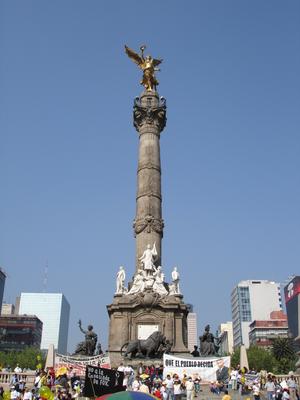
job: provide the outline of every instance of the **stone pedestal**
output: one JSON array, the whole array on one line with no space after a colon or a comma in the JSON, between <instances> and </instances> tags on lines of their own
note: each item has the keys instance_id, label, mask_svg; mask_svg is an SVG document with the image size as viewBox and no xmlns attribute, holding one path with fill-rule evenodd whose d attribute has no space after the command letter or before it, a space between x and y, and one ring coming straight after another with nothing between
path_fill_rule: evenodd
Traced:
<instances>
[{"instance_id":1,"label":"stone pedestal","mask_svg":"<svg viewBox=\"0 0 300 400\"><path fill-rule=\"evenodd\" d=\"M107 306L110 319L109 336L109 352L112 364L117 366L123 359L121 352L121 347L127 342L138 339L138 331L145 326L158 326L158 330L164 334L173 344L172 353L185 355L190 353L187 348L187 317L188 311L187 306L182 300L182 296L166 296L162 298L156 294L150 291L146 291L134 296L127 295L115 296L113 303Z\"/></svg>"}]
</instances>

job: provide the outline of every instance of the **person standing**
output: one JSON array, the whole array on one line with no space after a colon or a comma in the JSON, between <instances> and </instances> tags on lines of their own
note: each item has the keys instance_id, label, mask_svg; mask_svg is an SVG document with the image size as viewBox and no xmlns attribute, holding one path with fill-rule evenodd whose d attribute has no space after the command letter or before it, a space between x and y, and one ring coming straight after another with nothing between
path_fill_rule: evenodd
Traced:
<instances>
[{"instance_id":1,"label":"person standing","mask_svg":"<svg viewBox=\"0 0 300 400\"><path fill-rule=\"evenodd\" d=\"M165 380L166 386L166 390L167 400L174 400L174 384L173 380L170 375L167 375L166 379Z\"/></svg>"},{"instance_id":2,"label":"person standing","mask_svg":"<svg viewBox=\"0 0 300 400\"><path fill-rule=\"evenodd\" d=\"M19 374L22 373L22 368L18 365L20 364L17 364L14 370L14 372Z\"/></svg>"},{"instance_id":3,"label":"person standing","mask_svg":"<svg viewBox=\"0 0 300 400\"><path fill-rule=\"evenodd\" d=\"M230 374L230 378L232 390L237 390L238 375L238 371L236 369L232 369L231 373Z\"/></svg>"},{"instance_id":4,"label":"person standing","mask_svg":"<svg viewBox=\"0 0 300 400\"><path fill-rule=\"evenodd\" d=\"M32 400L33 396L32 391L28 388L26 388L25 391L23 398L23 400Z\"/></svg>"},{"instance_id":5,"label":"person standing","mask_svg":"<svg viewBox=\"0 0 300 400\"><path fill-rule=\"evenodd\" d=\"M296 393L297 389L297 385L293 374L291 373L289 373L289 379L288 377L286 384L287 382L288 391L289 389L290 400L297 400L297 396Z\"/></svg>"},{"instance_id":6,"label":"person standing","mask_svg":"<svg viewBox=\"0 0 300 400\"><path fill-rule=\"evenodd\" d=\"M187 381L185 386L186 388L186 396L187 400L191 400L193 399L194 389L194 383L192 379L192 377L189 377Z\"/></svg>"},{"instance_id":7,"label":"person standing","mask_svg":"<svg viewBox=\"0 0 300 400\"><path fill-rule=\"evenodd\" d=\"M175 380L174 383L174 400L180 400L181 398L182 392L181 388L181 384L180 380Z\"/></svg>"},{"instance_id":8,"label":"person standing","mask_svg":"<svg viewBox=\"0 0 300 400\"><path fill-rule=\"evenodd\" d=\"M265 385L265 388L267 392L267 400L273 400L273 396L275 393L275 385L273 380L271 376L269 376L267 381Z\"/></svg>"},{"instance_id":9,"label":"person standing","mask_svg":"<svg viewBox=\"0 0 300 400\"><path fill-rule=\"evenodd\" d=\"M258 384L254 384L252 388L254 400L260 400L260 391L259 386Z\"/></svg>"}]
</instances>

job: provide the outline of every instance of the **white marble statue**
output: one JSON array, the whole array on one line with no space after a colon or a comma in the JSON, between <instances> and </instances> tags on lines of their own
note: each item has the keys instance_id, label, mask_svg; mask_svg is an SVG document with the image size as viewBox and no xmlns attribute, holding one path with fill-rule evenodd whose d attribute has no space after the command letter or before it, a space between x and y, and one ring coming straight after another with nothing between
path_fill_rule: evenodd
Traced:
<instances>
[{"instance_id":1,"label":"white marble statue","mask_svg":"<svg viewBox=\"0 0 300 400\"><path fill-rule=\"evenodd\" d=\"M131 288L128 293L129 294L135 294L141 292L143 292L145 289L145 280L146 282L144 271L142 270L138 270L134 277L133 283Z\"/></svg>"},{"instance_id":2,"label":"white marble statue","mask_svg":"<svg viewBox=\"0 0 300 400\"><path fill-rule=\"evenodd\" d=\"M159 265L153 274L154 279L155 278L153 285L153 291L154 291L163 296L168 294L168 292L165 287L164 284L164 275L162 271L162 267L160 266Z\"/></svg>"},{"instance_id":3,"label":"white marble statue","mask_svg":"<svg viewBox=\"0 0 300 400\"><path fill-rule=\"evenodd\" d=\"M174 289L175 293L173 294L180 294L179 284L180 276L177 270L177 266L176 268L175 266L172 272L172 284L174 285Z\"/></svg>"},{"instance_id":4,"label":"white marble statue","mask_svg":"<svg viewBox=\"0 0 300 400\"><path fill-rule=\"evenodd\" d=\"M143 254L140 258L141 264L143 265L145 272L146 270L147 275L151 275L151 271L155 271L155 267L154 262L157 255L157 251L156 249L155 242L152 249L150 244L148 244L146 249Z\"/></svg>"},{"instance_id":5,"label":"white marble statue","mask_svg":"<svg viewBox=\"0 0 300 400\"><path fill-rule=\"evenodd\" d=\"M123 294L125 291L124 285L126 274L125 276L125 271L123 266L120 266L119 270L117 274L116 283L116 290L115 294Z\"/></svg>"},{"instance_id":6,"label":"white marble statue","mask_svg":"<svg viewBox=\"0 0 300 400\"><path fill-rule=\"evenodd\" d=\"M174 284L175 283L170 283L169 286L169 295L176 295L176 288Z\"/></svg>"}]
</instances>

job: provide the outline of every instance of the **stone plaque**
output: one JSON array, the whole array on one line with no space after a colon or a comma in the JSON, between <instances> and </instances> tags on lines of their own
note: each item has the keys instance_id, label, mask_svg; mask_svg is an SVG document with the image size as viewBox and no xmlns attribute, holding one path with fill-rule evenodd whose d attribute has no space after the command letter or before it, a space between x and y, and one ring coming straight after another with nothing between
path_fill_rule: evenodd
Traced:
<instances>
[{"instance_id":1,"label":"stone plaque","mask_svg":"<svg viewBox=\"0 0 300 400\"><path fill-rule=\"evenodd\" d=\"M138 339L141 340L146 339L154 332L159 330L159 325L145 324L139 324L138 327Z\"/></svg>"}]
</instances>

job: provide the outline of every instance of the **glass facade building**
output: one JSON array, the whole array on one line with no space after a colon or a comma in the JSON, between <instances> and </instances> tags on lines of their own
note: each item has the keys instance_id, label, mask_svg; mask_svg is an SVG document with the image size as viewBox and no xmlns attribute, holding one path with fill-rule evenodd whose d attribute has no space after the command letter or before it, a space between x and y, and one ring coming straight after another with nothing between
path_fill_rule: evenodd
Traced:
<instances>
[{"instance_id":1,"label":"glass facade building","mask_svg":"<svg viewBox=\"0 0 300 400\"><path fill-rule=\"evenodd\" d=\"M272 281L263 280L247 281L241 281L233 290L231 294L232 324L233 322L233 342L234 348L241 346L243 343L248 349L249 345L249 339L250 325L253 320L268 320L272 311L278 311L282 310L282 304L280 288L280 284Z\"/></svg>"},{"instance_id":2,"label":"glass facade building","mask_svg":"<svg viewBox=\"0 0 300 400\"><path fill-rule=\"evenodd\" d=\"M67 350L68 332L69 324L70 306L64 295L60 293L21 293L19 309L19 315L36 315L43 323L43 330L41 344L41 350L48 350L50 345L54 345L54 347L58 353L66 354Z\"/></svg>"}]
</instances>

